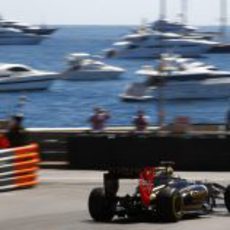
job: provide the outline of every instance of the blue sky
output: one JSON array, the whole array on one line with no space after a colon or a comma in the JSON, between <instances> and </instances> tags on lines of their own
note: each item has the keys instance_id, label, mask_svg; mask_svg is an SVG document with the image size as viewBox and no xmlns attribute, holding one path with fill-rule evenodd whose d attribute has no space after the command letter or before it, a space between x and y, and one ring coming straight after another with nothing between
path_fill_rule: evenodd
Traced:
<instances>
[{"instance_id":1,"label":"blue sky","mask_svg":"<svg viewBox=\"0 0 230 230\"><path fill-rule=\"evenodd\" d=\"M25 22L39 24L39 23L56 24L102 24L129 25L140 24L141 20L146 19L149 21L157 20L159 13L159 0L6 0L1 2L1 13L4 18L9 19L20 20ZM188 16L189 24L196 25L217 25L220 16L219 13L219 4L220 0L187 0L189 5ZM180 0L168 0L168 18L175 20L178 20L178 13L180 13ZM228 13L230 13L230 0L228 0Z\"/></svg>"}]
</instances>

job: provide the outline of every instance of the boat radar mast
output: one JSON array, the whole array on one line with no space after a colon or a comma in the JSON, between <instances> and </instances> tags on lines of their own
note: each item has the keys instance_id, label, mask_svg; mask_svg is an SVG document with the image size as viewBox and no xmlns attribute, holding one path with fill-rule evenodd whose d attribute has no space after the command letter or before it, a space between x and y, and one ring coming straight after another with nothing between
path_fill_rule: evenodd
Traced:
<instances>
[{"instance_id":1,"label":"boat radar mast","mask_svg":"<svg viewBox=\"0 0 230 230\"><path fill-rule=\"evenodd\" d=\"M159 0L160 10L160 15L159 16L160 20L162 20L166 19L167 9L167 0Z\"/></svg>"},{"instance_id":2,"label":"boat radar mast","mask_svg":"<svg viewBox=\"0 0 230 230\"><path fill-rule=\"evenodd\" d=\"M227 21L227 0L220 0L220 33L223 38L225 38L226 33Z\"/></svg>"},{"instance_id":3,"label":"boat radar mast","mask_svg":"<svg viewBox=\"0 0 230 230\"><path fill-rule=\"evenodd\" d=\"M181 14L180 12L181 21L183 24L187 24L187 19L188 5L188 1L186 0L181 0ZM167 15L167 0L159 0L160 12L159 19L161 20L165 20Z\"/></svg>"},{"instance_id":4,"label":"boat radar mast","mask_svg":"<svg viewBox=\"0 0 230 230\"><path fill-rule=\"evenodd\" d=\"M188 20L187 21L188 6L188 1L186 0L181 0L181 23L186 24L187 24Z\"/></svg>"}]
</instances>

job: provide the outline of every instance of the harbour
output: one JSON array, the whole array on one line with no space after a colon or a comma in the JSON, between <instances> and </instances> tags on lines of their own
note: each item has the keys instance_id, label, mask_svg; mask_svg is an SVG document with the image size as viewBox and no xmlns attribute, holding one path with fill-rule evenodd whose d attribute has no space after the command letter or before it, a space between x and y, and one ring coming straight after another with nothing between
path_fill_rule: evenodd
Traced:
<instances>
[{"instance_id":1,"label":"harbour","mask_svg":"<svg viewBox=\"0 0 230 230\"><path fill-rule=\"evenodd\" d=\"M129 60L107 59L106 63L124 68L127 71L116 80L85 82L79 81L75 82L57 81L46 91L27 92L25 91L9 93L1 93L2 103L0 107L1 111L1 118L7 117L11 114L16 112L19 98L23 95L28 99L24 106L23 111L26 117L25 122L26 127L75 127L89 126L88 119L94 106L102 106L111 112L111 118L108 122L108 125L129 125L133 116L138 108L142 108L150 117L152 125L157 122L157 102L153 100L142 103L125 103L120 100L119 96L129 84L135 81L142 81L142 78L135 75L135 72L143 65L152 65L157 64L157 60ZM133 27L95 26L78 26L74 27L67 27L60 30L51 38L38 46L30 47L0 47L1 52L5 53L4 58L2 56L0 62L23 63L30 66L49 71L63 71L66 67L65 56L69 53L76 51L94 54L100 54L101 50L109 46L115 38L131 29ZM211 100L190 100L188 104L185 100L168 102L165 103L166 121L171 122L175 116L184 114L191 117L192 122L224 123L226 111L228 107L228 100L221 99ZM207 64L214 65L223 70L230 70L228 64L229 54L208 54L200 60ZM54 115L50 116L54 108L58 112ZM36 119L42 115L46 119ZM57 120L52 117L58 115ZM43 55L51 52L52 55ZM72 34L71 38L68 34ZM96 35L97 39L93 39ZM204 112L202 108L206 108Z\"/></svg>"},{"instance_id":2,"label":"harbour","mask_svg":"<svg viewBox=\"0 0 230 230\"><path fill-rule=\"evenodd\" d=\"M51 0L49 4L52 8L43 0L38 3L26 3L22 1L13 12L11 3L4 2L0 18L0 132L0 194L1 208L0 226L5 229L117 229L138 229L163 228L171 230L176 229L215 229L226 230L229 224L230 202L230 183L229 178L230 164L230 28L228 22L228 0L207 0L195 4L187 0L154 0L153 3L130 0L105 1L104 0L76 2L71 0L69 4Z\"/></svg>"}]
</instances>

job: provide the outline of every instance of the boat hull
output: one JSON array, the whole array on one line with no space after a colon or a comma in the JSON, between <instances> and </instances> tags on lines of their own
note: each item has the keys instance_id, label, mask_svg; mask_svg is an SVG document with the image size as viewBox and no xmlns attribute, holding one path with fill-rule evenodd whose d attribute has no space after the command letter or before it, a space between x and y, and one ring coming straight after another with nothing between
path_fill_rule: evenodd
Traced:
<instances>
[{"instance_id":1,"label":"boat hull","mask_svg":"<svg viewBox=\"0 0 230 230\"><path fill-rule=\"evenodd\" d=\"M174 99L200 99L219 98L223 98L230 97L230 78L220 78L218 79L209 79L201 81L189 81L187 82L183 81L167 82L161 87L154 87L152 91L153 93L154 98L158 99L161 97L167 100Z\"/></svg>"},{"instance_id":2,"label":"boat hull","mask_svg":"<svg viewBox=\"0 0 230 230\"><path fill-rule=\"evenodd\" d=\"M0 81L0 92L19 91L23 91L40 90L45 90L49 88L52 85L54 78L48 78L50 77L45 78L41 77L38 77L38 79L33 78L33 79L24 78L15 80L5 81Z\"/></svg>"},{"instance_id":3,"label":"boat hull","mask_svg":"<svg viewBox=\"0 0 230 230\"><path fill-rule=\"evenodd\" d=\"M158 58L160 57L162 53L175 53L180 55L184 57L194 57L201 56L202 54L207 52L211 47L207 45L199 45L195 46L189 46L185 47L175 46L172 48L164 48L160 47L158 48L142 47L135 49L112 49L108 51L107 52L107 56L111 57L124 58Z\"/></svg>"},{"instance_id":4,"label":"boat hull","mask_svg":"<svg viewBox=\"0 0 230 230\"><path fill-rule=\"evenodd\" d=\"M55 32L58 28L40 28L36 29L30 28L25 28L22 30L26 33L29 33L39 35L49 35Z\"/></svg>"}]
</instances>

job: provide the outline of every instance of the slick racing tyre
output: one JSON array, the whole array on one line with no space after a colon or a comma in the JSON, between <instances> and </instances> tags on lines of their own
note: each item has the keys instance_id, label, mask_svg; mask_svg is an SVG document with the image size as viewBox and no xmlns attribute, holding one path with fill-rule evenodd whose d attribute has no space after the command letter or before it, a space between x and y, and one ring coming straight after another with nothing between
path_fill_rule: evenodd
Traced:
<instances>
[{"instance_id":1,"label":"slick racing tyre","mask_svg":"<svg viewBox=\"0 0 230 230\"><path fill-rule=\"evenodd\" d=\"M224 196L225 205L228 211L230 212L230 185L228 185L225 191Z\"/></svg>"},{"instance_id":2,"label":"slick racing tyre","mask_svg":"<svg viewBox=\"0 0 230 230\"><path fill-rule=\"evenodd\" d=\"M176 189L167 187L167 188L162 189L159 193L157 197L156 209L158 217L160 218L160 220L167 222L176 222L182 218L183 214L182 209L182 205L183 203L182 198L180 194Z\"/></svg>"},{"instance_id":3,"label":"slick racing tyre","mask_svg":"<svg viewBox=\"0 0 230 230\"><path fill-rule=\"evenodd\" d=\"M91 191L88 202L88 206L89 212L91 216L95 221L102 222L106 222L111 221L115 213L116 205L115 197L107 197L103 188L96 188Z\"/></svg>"}]
</instances>

